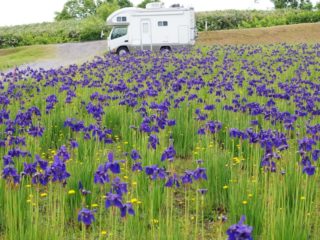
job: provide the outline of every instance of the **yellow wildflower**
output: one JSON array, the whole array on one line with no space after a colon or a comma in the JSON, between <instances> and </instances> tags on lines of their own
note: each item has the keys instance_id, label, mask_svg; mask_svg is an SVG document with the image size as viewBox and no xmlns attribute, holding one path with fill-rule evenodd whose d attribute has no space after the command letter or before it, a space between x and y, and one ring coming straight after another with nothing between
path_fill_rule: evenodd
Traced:
<instances>
[{"instance_id":1,"label":"yellow wildflower","mask_svg":"<svg viewBox=\"0 0 320 240\"><path fill-rule=\"evenodd\" d=\"M75 190L72 189L68 191L68 194L71 195L75 194Z\"/></svg>"}]
</instances>

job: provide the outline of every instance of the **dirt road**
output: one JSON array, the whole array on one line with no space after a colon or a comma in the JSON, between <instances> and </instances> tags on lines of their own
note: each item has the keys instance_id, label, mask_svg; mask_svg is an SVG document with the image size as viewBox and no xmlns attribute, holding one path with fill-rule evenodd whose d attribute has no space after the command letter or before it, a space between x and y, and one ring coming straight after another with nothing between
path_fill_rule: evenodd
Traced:
<instances>
[{"instance_id":1,"label":"dirt road","mask_svg":"<svg viewBox=\"0 0 320 240\"><path fill-rule=\"evenodd\" d=\"M56 44L54 45L55 51L54 57L49 59L44 59L40 60L20 66L19 69L23 69L29 67L36 69L42 68L45 69L58 68L61 66L67 66L73 64L82 63L91 59L95 56L100 56L107 52L107 43L106 39L101 41L96 41L76 43L72 43Z\"/></svg>"}]
</instances>

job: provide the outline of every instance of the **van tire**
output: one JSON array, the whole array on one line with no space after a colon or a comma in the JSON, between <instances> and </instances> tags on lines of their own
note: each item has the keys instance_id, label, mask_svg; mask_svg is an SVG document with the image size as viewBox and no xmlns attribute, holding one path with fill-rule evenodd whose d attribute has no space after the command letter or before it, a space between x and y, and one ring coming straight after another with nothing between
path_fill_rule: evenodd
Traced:
<instances>
[{"instance_id":1,"label":"van tire","mask_svg":"<svg viewBox=\"0 0 320 240\"><path fill-rule=\"evenodd\" d=\"M171 52L171 47L167 46L163 46L160 48L160 52L162 53L166 53Z\"/></svg>"},{"instance_id":2,"label":"van tire","mask_svg":"<svg viewBox=\"0 0 320 240\"><path fill-rule=\"evenodd\" d=\"M120 56L125 55L129 53L129 49L127 47L123 46L121 48L120 46L117 50L117 54Z\"/></svg>"}]
</instances>

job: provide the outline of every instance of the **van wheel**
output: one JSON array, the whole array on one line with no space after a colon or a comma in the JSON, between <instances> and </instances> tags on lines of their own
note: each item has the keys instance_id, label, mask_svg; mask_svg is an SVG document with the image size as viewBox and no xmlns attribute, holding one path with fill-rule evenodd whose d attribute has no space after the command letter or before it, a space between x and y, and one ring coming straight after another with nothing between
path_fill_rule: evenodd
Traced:
<instances>
[{"instance_id":1,"label":"van wheel","mask_svg":"<svg viewBox=\"0 0 320 240\"><path fill-rule=\"evenodd\" d=\"M127 47L120 47L119 49L118 47L117 54L120 56L125 55L129 53L129 51Z\"/></svg>"},{"instance_id":2,"label":"van wheel","mask_svg":"<svg viewBox=\"0 0 320 240\"><path fill-rule=\"evenodd\" d=\"M171 52L171 48L168 46L164 46L160 48L160 52L162 53L166 53Z\"/></svg>"}]
</instances>

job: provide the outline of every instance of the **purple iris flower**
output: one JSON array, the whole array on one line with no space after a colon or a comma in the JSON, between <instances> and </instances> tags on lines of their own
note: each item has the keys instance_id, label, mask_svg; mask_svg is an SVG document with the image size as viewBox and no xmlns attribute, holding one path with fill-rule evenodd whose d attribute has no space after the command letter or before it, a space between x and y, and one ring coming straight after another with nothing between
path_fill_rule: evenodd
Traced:
<instances>
[{"instance_id":1,"label":"purple iris flower","mask_svg":"<svg viewBox=\"0 0 320 240\"><path fill-rule=\"evenodd\" d=\"M69 174L66 170L66 166L64 162L59 159L55 159L54 163L51 165L50 170L50 174L52 177L52 182L58 181L61 182L65 183L66 179L70 177L70 172Z\"/></svg>"},{"instance_id":2,"label":"purple iris flower","mask_svg":"<svg viewBox=\"0 0 320 240\"><path fill-rule=\"evenodd\" d=\"M305 173L310 176L311 176L315 174L316 167L311 165L310 161L309 163L306 164L303 169L303 173Z\"/></svg>"},{"instance_id":3,"label":"purple iris flower","mask_svg":"<svg viewBox=\"0 0 320 240\"><path fill-rule=\"evenodd\" d=\"M69 118L64 122L64 126L66 127L70 127L72 131L78 132L83 130L85 128L84 123L83 121L78 121L77 123L75 119L71 119Z\"/></svg>"},{"instance_id":4,"label":"purple iris flower","mask_svg":"<svg viewBox=\"0 0 320 240\"><path fill-rule=\"evenodd\" d=\"M118 194L114 194L110 192L108 192L106 196L105 207L108 208L114 206L115 206L121 209L122 207L122 196Z\"/></svg>"},{"instance_id":5,"label":"purple iris flower","mask_svg":"<svg viewBox=\"0 0 320 240\"><path fill-rule=\"evenodd\" d=\"M206 124L207 130L208 128L210 132L214 134L215 133L221 130L222 129L222 125L221 122L215 121L208 121Z\"/></svg>"},{"instance_id":6,"label":"purple iris flower","mask_svg":"<svg viewBox=\"0 0 320 240\"><path fill-rule=\"evenodd\" d=\"M101 120L101 119L104 114L104 112L103 108L100 104L96 105L92 104L94 103L89 102L89 103L86 107L87 112L93 116L96 120Z\"/></svg>"},{"instance_id":7,"label":"purple iris flower","mask_svg":"<svg viewBox=\"0 0 320 240\"><path fill-rule=\"evenodd\" d=\"M246 133L239 130L235 128L231 128L229 133L230 135L230 137L245 139L249 138L248 137L248 135Z\"/></svg>"},{"instance_id":8,"label":"purple iris flower","mask_svg":"<svg viewBox=\"0 0 320 240\"><path fill-rule=\"evenodd\" d=\"M48 114L54 107L54 106L58 101L57 97L55 96L57 95L51 95L47 97L46 102L47 102L46 109L46 113Z\"/></svg>"},{"instance_id":9,"label":"purple iris flower","mask_svg":"<svg viewBox=\"0 0 320 240\"><path fill-rule=\"evenodd\" d=\"M142 163L140 162L134 162L132 166L132 170L133 172L138 171L142 171L143 170Z\"/></svg>"},{"instance_id":10,"label":"purple iris flower","mask_svg":"<svg viewBox=\"0 0 320 240\"><path fill-rule=\"evenodd\" d=\"M299 143L299 150L303 150L307 152L313 151L312 150L312 146L317 144L316 143L312 138L308 138L306 137L304 138L300 140L299 139L298 145Z\"/></svg>"},{"instance_id":11,"label":"purple iris flower","mask_svg":"<svg viewBox=\"0 0 320 240\"><path fill-rule=\"evenodd\" d=\"M112 182L111 187L112 191L117 193L117 194L122 196L123 194L128 192L127 187L127 183L121 182L121 179L119 177L115 177Z\"/></svg>"},{"instance_id":12,"label":"purple iris flower","mask_svg":"<svg viewBox=\"0 0 320 240\"><path fill-rule=\"evenodd\" d=\"M28 134L34 137L41 137L43 135L44 129L43 127L39 127L38 125L38 127L34 126L31 126L28 131Z\"/></svg>"},{"instance_id":13,"label":"purple iris flower","mask_svg":"<svg viewBox=\"0 0 320 240\"><path fill-rule=\"evenodd\" d=\"M8 155L7 155L3 156L4 167L5 166L10 165L14 165L14 162L12 156Z\"/></svg>"},{"instance_id":14,"label":"purple iris flower","mask_svg":"<svg viewBox=\"0 0 320 240\"><path fill-rule=\"evenodd\" d=\"M157 136L152 134L149 136L148 145L149 148L150 146L154 149L156 149L157 145L159 145L159 140Z\"/></svg>"},{"instance_id":15,"label":"purple iris flower","mask_svg":"<svg viewBox=\"0 0 320 240\"><path fill-rule=\"evenodd\" d=\"M226 233L227 233L228 237L228 240L253 240L252 233L253 228L250 226L243 224L245 220L245 216L242 216L239 222L238 223L231 226L229 228Z\"/></svg>"},{"instance_id":16,"label":"purple iris flower","mask_svg":"<svg viewBox=\"0 0 320 240\"><path fill-rule=\"evenodd\" d=\"M167 172L166 172L165 168L158 168L158 165L153 165L151 166L147 166L145 167L145 171L148 176L150 176L151 180L156 180L157 178L162 179L163 179L167 176Z\"/></svg>"},{"instance_id":17,"label":"purple iris flower","mask_svg":"<svg viewBox=\"0 0 320 240\"><path fill-rule=\"evenodd\" d=\"M119 174L120 172L120 168L119 161L115 161L114 159L114 155L111 151L108 155L108 160L110 161L105 164L106 169L110 169L111 172L115 174Z\"/></svg>"},{"instance_id":18,"label":"purple iris flower","mask_svg":"<svg viewBox=\"0 0 320 240\"><path fill-rule=\"evenodd\" d=\"M199 128L197 133L199 134L197 135L205 135L205 128Z\"/></svg>"},{"instance_id":19,"label":"purple iris flower","mask_svg":"<svg viewBox=\"0 0 320 240\"><path fill-rule=\"evenodd\" d=\"M16 184L20 183L20 176L17 171L15 167L13 165L9 165L5 167L2 172L2 176L7 182L11 182L12 181Z\"/></svg>"},{"instance_id":20,"label":"purple iris flower","mask_svg":"<svg viewBox=\"0 0 320 240\"><path fill-rule=\"evenodd\" d=\"M70 141L70 145L72 149L78 148L79 145L77 141L72 139Z\"/></svg>"},{"instance_id":21,"label":"purple iris flower","mask_svg":"<svg viewBox=\"0 0 320 240\"><path fill-rule=\"evenodd\" d=\"M176 154L176 152L173 146L174 145L172 145L168 147L163 153L161 157L161 161L165 161L167 159L170 161L172 161Z\"/></svg>"},{"instance_id":22,"label":"purple iris flower","mask_svg":"<svg viewBox=\"0 0 320 240\"><path fill-rule=\"evenodd\" d=\"M37 172L36 168L37 166L37 162L31 163L29 164L25 162L23 164L24 168L23 172L21 174L23 175L30 176L30 177L35 173Z\"/></svg>"},{"instance_id":23,"label":"purple iris flower","mask_svg":"<svg viewBox=\"0 0 320 240\"><path fill-rule=\"evenodd\" d=\"M141 159L141 157L138 151L136 150L132 150L130 155L133 160L135 161L139 159Z\"/></svg>"},{"instance_id":24,"label":"purple iris flower","mask_svg":"<svg viewBox=\"0 0 320 240\"><path fill-rule=\"evenodd\" d=\"M83 208L83 209L79 211L78 216L78 220L79 222L83 222L87 227L91 225L95 220L94 213L95 212L86 208Z\"/></svg>"},{"instance_id":25,"label":"purple iris flower","mask_svg":"<svg viewBox=\"0 0 320 240\"><path fill-rule=\"evenodd\" d=\"M172 119L174 120L167 120L167 124L168 126L172 126L176 125L176 120Z\"/></svg>"},{"instance_id":26,"label":"purple iris flower","mask_svg":"<svg viewBox=\"0 0 320 240\"><path fill-rule=\"evenodd\" d=\"M197 180L202 179L207 180L206 169L204 168L197 168L193 173L194 180Z\"/></svg>"},{"instance_id":27,"label":"purple iris flower","mask_svg":"<svg viewBox=\"0 0 320 240\"><path fill-rule=\"evenodd\" d=\"M106 183L110 181L109 176L107 172L108 169L104 166L106 165L100 165L95 173L94 178L94 183L98 184L102 184Z\"/></svg>"},{"instance_id":28,"label":"purple iris flower","mask_svg":"<svg viewBox=\"0 0 320 240\"><path fill-rule=\"evenodd\" d=\"M44 186L45 186L49 183L50 177L49 173L47 172L43 173L35 172L37 173L33 174L32 179L32 183L35 184L40 184Z\"/></svg>"},{"instance_id":29,"label":"purple iris flower","mask_svg":"<svg viewBox=\"0 0 320 240\"><path fill-rule=\"evenodd\" d=\"M36 160L35 161L38 165L39 163L39 167L43 170L47 170L46 169L48 165L48 162L42 159L41 159L39 155L35 155Z\"/></svg>"},{"instance_id":30,"label":"purple iris flower","mask_svg":"<svg viewBox=\"0 0 320 240\"><path fill-rule=\"evenodd\" d=\"M193 179L192 179L194 175L193 171L191 171L187 170L183 176L181 176L181 180L183 184L189 184L190 182L190 185L193 181Z\"/></svg>"},{"instance_id":31,"label":"purple iris flower","mask_svg":"<svg viewBox=\"0 0 320 240\"><path fill-rule=\"evenodd\" d=\"M205 105L204 110L211 111L215 109L215 105Z\"/></svg>"},{"instance_id":32,"label":"purple iris flower","mask_svg":"<svg viewBox=\"0 0 320 240\"><path fill-rule=\"evenodd\" d=\"M135 215L135 212L131 203L125 203L127 204L123 204L121 208L120 207L121 217L126 217L127 212L130 215Z\"/></svg>"},{"instance_id":33,"label":"purple iris flower","mask_svg":"<svg viewBox=\"0 0 320 240\"><path fill-rule=\"evenodd\" d=\"M27 151L20 150L19 148L15 148L13 149L12 149L8 151L8 155L12 157L20 157L20 156L22 157L31 156L31 153Z\"/></svg>"},{"instance_id":34,"label":"purple iris flower","mask_svg":"<svg viewBox=\"0 0 320 240\"><path fill-rule=\"evenodd\" d=\"M146 166L145 168L145 171L147 175L152 175L156 172L158 167L156 166L158 165L154 165L150 166Z\"/></svg>"},{"instance_id":35,"label":"purple iris flower","mask_svg":"<svg viewBox=\"0 0 320 240\"><path fill-rule=\"evenodd\" d=\"M64 162L70 159L70 153L68 153L68 151L65 145L61 146L56 155L58 157Z\"/></svg>"},{"instance_id":36,"label":"purple iris flower","mask_svg":"<svg viewBox=\"0 0 320 240\"><path fill-rule=\"evenodd\" d=\"M319 159L320 155L320 150L318 149L317 149L313 151L312 154L312 158L315 162L316 161Z\"/></svg>"},{"instance_id":37,"label":"purple iris flower","mask_svg":"<svg viewBox=\"0 0 320 240\"><path fill-rule=\"evenodd\" d=\"M179 177L178 177L176 173L172 176L170 176L165 184L165 187L173 187L175 185L176 187L180 187Z\"/></svg>"},{"instance_id":38,"label":"purple iris flower","mask_svg":"<svg viewBox=\"0 0 320 240\"><path fill-rule=\"evenodd\" d=\"M208 189L198 189L198 191L201 195L205 195L207 193Z\"/></svg>"}]
</instances>

